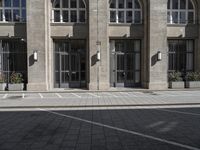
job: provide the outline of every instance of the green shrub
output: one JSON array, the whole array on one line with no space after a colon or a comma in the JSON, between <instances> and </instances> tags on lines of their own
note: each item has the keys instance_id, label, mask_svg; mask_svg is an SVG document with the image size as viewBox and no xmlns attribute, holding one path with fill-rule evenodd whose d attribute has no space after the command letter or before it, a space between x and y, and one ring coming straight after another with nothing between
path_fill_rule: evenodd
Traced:
<instances>
[{"instance_id":1,"label":"green shrub","mask_svg":"<svg viewBox=\"0 0 200 150\"><path fill-rule=\"evenodd\" d=\"M187 80L185 81L200 81L200 73L198 72L188 72L186 75L185 79Z\"/></svg>"},{"instance_id":2,"label":"green shrub","mask_svg":"<svg viewBox=\"0 0 200 150\"><path fill-rule=\"evenodd\" d=\"M21 73L17 73L13 72L10 77L10 80L12 84L16 84L24 82L23 81L23 75Z\"/></svg>"},{"instance_id":3,"label":"green shrub","mask_svg":"<svg viewBox=\"0 0 200 150\"><path fill-rule=\"evenodd\" d=\"M182 79L181 74L182 76L181 72L171 72L173 73L169 73L168 77L169 81L173 82L178 81L183 81L183 77Z\"/></svg>"}]
</instances>

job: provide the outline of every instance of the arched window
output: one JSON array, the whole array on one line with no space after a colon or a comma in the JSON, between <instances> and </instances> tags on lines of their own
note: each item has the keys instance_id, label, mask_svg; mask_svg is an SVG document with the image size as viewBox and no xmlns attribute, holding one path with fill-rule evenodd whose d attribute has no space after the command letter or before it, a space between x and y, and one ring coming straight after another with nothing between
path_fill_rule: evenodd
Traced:
<instances>
[{"instance_id":1,"label":"arched window","mask_svg":"<svg viewBox=\"0 0 200 150\"><path fill-rule=\"evenodd\" d=\"M194 24L195 22L195 12L194 5L192 1L193 0L168 0L168 24Z\"/></svg>"},{"instance_id":2,"label":"arched window","mask_svg":"<svg viewBox=\"0 0 200 150\"><path fill-rule=\"evenodd\" d=\"M83 23L86 21L86 6L84 0L53 0L52 6L53 4L52 11L52 21L55 22L60 22Z\"/></svg>"},{"instance_id":3,"label":"arched window","mask_svg":"<svg viewBox=\"0 0 200 150\"><path fill-rule=\"evenodd\" d=\"M110 7L110 22L113 23L134 23L138 24L142 23L142 12L141 5L139 0L111 0Z\"/></svg>"},{"instance_id":4,"label":"arched window","mask_svg":"<svg viewBox=\"0 0 200 150\"><path fill-rule=\"evenodd\" d=\"M0 0L0 21L3 22L25 22L26 20L26 0Z\"/></svg>"}]
</instances>

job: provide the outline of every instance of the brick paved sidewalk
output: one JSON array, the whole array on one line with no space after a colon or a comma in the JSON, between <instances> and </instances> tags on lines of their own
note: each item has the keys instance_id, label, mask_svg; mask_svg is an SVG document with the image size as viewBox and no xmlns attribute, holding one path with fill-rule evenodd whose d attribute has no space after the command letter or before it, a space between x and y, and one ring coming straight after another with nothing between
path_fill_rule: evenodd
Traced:
<instances>
[{"instance_id":1,"label":"brick paved sidewalk","mask_svg":"<svg viewBox=\"0 0 200 150\"><path fill-rule=\"evenodd\" d=\"M157 91L155 92L103 92L71 93L20 93L0 94L0 108L18 108L51 107L99 107L122 106L141 106L174 105L191 105L200 104L200 91Z\"/></svg>"}]
</instances>

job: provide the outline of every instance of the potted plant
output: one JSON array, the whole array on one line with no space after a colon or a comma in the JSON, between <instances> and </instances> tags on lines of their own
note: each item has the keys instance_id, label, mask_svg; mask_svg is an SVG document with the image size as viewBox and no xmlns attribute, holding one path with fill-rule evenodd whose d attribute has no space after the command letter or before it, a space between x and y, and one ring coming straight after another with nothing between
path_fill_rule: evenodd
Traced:
<instances>
[{"instance_id":1,"label":"potted plant","mask_svg":"<svg viewBox=\"0 0 200 150\"><path fill-rule=\"evenodd\" d=\"M186 78L185 87L188 88L200 88L200 73L198 72L188 72L186 75L185 80Z\"/></svg>"},{"instance_id":2,"label":"potted plant","mask_svg":"<svg viewBox=\"0 0 200 150\"><path fill-rule=\"evenodd\" d=\"M1 73L0 76L0 91L4 91L6 87L6 82L4 74Z\"/></svg>"},{"instance_id":3,"label":"potted plant","mask_svg":"<svg viewBox=\"0 0 200 150\"><path fill-rule=\"evenodd\" d=\"M184 88L185 85L184 84L183 78L180 76L182 75L181 72L171 72L173 73L169 73L168 77L169 81L169 88L175 89L179 89Z\"/></svg>"},{"instance_id":4,"label":"potted plant","mask_svg":"<svg viewBox=\"0 0 200 150\"><path fill-rule=\"evenodd\" d=\"M17 73L13 72L10 77L10 82L8 86L9 90L12 91L22 91L24 88L23 79L23 75L21 73Z\"/></svg>"}]
</instances>

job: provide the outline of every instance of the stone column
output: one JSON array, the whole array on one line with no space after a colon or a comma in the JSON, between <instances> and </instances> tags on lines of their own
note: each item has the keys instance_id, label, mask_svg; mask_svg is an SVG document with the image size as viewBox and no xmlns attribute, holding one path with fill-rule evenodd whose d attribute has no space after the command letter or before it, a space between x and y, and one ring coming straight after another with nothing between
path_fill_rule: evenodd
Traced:
<instances>
[{"instance_id":1,"label":"stone column","mask_svg":"<svg viewBox=\"0 0 200 150\"><path fill-rule=\"evenodd\" d=\"M47 80L46 55L46 27L46 12L45 14L46 8L46 0L28 0L27 3L27 44L28 74L28 81L27 90L32 91L43 91L47 90ZM35 51L35 49L38 53L38 61L34 61L33 56L33 51Z\"/></svg>"},{"instance_id":2,"label":"stone column","mask_svg":"<svg viewBox=\"0 0 200 150\"><path fill-rule=\"evenodd\" d=\"M89 79L88 88L91 90L98 90L96 89L103 90L108 89L110 84L109 83L109 48L108 27L108 7L109 3L108 0L89 0L89 17L88 15L89 21ZM100 61L97 61L96 56L98 48L100 49L101 59Z\"/></svg>"},{"instance_id":3,"label":"stone column","mask_svg":"<svg viewBox=\"0 0 200 150\"><path fill-rule=\"evenodd\" d=\"M168 47L167 40L167 0L149 0L148 13L148 43L149 61L148 59L149 65L149 79L148 88L151 89L167 89L168 86L167 81L168 60L167 51ZM160 61L157 60L157 53L159 50L162 54L162 60Z\"/></svg>"}]
</instances>

